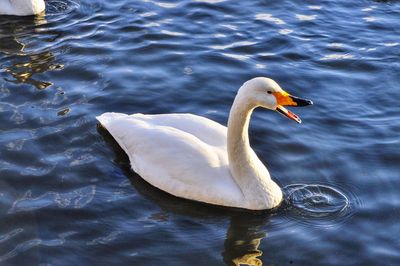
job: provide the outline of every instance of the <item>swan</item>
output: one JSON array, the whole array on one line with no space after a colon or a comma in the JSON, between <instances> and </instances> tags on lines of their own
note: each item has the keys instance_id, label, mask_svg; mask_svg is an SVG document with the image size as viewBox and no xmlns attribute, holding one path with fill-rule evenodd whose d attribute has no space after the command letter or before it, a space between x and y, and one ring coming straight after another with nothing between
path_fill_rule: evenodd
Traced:
<instances>
[{"instance_id":1,"label":"swan","mask_svg":"<svg viewBox=\"0 0 400 266\"><path fill-rule=\"evenodd\" d=\"M96 117L99 122L113 137L129 157L132 169L150 184L172 195L191 200L222 206L253 210L263 210L275 208L281 203L283 195L281 189L271 178L269 172L254 152L249 143L248 130L251 114L256 107L261 107L276 111L301 124L300 118L283 106L304 106L311 105L312 101L292 96L286 92L273 80L265 77L258 77L245 82L238 91L230 111L227 127L204 117L191 114L167 114L147 115L138 113L130 115L119 113L107 112Z\"/></svg>"},{"instance_id":2,"label":"swan","mask_svg":"<svg viewBox=\"0 0 400 266\"><path fill-rule=\"evenodd\" d=\"M0 15L12 15L21 16L36 15L42 13L45 9L45 4L44 0L0 0Z\"/></svg>"}]
</instances>

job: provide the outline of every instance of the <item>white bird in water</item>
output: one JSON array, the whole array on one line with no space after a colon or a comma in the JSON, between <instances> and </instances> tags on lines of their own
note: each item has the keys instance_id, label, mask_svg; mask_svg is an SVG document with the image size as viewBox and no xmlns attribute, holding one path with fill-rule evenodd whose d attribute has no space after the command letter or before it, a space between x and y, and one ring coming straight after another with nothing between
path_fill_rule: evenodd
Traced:
<instances>
[{"instance_id":1,"label":"white bird in water","mask_svg":"<svg viewBox=\"0 0 400 266\"><path fill-rule=\"evenodd\" d=\"M217 205L255 210L271 209L278 206L282 200L282 192L280 188L271 178L269 172L249 145L248 129L251 115L255 108L261 107L276 111L301 124L300 118L283 106L304 106L311 105L312 101L303 99L289 95L272 79L257 77L244 83L238 91L231 109L227 127L204 117L191 114L168 114L150 115L138 114L128 115L120 113L105 113L97 117L98 121L104 126L128 155L133 170L149 183L158 188L175 196L192 200Z\"/></svg>"},{"instance_id":2,"label":"white bird in water","mask_svg":"<svg viewBox=\"0 0 400 266\"><path fill-rule=\"evenodd\" d=\"M37 15L45 11L45 4L44 0L0 0L0 15L13 15L20 16Z\"/></svg>"}]
</instances>

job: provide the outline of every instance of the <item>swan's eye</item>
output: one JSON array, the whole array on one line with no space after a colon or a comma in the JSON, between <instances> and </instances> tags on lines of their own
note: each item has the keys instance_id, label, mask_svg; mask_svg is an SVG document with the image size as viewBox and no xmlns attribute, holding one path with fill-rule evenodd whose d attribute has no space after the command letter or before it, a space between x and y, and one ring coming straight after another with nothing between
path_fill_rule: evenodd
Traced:
<instances>
[{"instance_id":1,"label":"swan's eye","mask_svg":"<svg viewBox=\"0 0 400 266\"><path fill-rule=\"evenodd\" d=\"M272 94L272 91L267 91L268 94Z\"/></svg>"}]
</instances>

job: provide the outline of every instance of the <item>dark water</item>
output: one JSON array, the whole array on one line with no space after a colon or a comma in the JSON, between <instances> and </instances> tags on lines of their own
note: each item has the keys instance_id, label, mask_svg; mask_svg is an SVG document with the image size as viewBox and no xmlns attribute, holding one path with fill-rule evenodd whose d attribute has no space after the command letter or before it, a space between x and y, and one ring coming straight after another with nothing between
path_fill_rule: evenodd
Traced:
<instances>
[{"instance_id":1,"label":"dark water","mask_svg":"<svg viewBox=\"0 0 400 266\"><path fill-rule=\"evenodd\" d=\"M0 17L0 265L240 265L365 265L400 265L400 140L400 1L238 1L208 0L168 2L121 0L48 0L46 17L28 18ZM254 113L250 130L252 145L285 192L286 202L274 212L252 213L208 206L175 198L151 187L130 170L128 159L106 132L97 128L96 116L106 111L151 113L188 112L204 116L225 124L235 92L244 81L255 76L271 76L288 92L314 100L314 107L293 110L303 118L303 124L299 125L273 112L260 110Z\"/></svg>"}]
</instances>

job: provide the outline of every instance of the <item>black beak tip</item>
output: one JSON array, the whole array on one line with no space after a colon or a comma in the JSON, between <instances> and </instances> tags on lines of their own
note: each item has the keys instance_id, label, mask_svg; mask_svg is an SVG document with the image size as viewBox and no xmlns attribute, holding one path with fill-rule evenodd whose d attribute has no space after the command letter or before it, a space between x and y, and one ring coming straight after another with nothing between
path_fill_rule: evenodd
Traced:
<instances>
[{"instance_id":1,"label":"black beak tip","mask_svg":"<svg viewBox=\"0 0 400 266\"><path fill-rule=\"evenodd\" d=\"M303 99L298 97L291 96L291 97L293 100L297 105L297 106L301 107L311 105L313 105L313 102L312 101L307 99Z\"/></svg>"}]
</instances>

